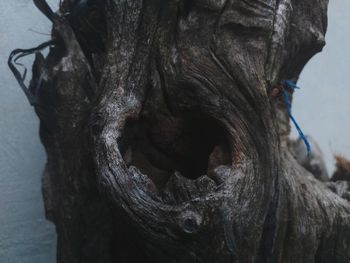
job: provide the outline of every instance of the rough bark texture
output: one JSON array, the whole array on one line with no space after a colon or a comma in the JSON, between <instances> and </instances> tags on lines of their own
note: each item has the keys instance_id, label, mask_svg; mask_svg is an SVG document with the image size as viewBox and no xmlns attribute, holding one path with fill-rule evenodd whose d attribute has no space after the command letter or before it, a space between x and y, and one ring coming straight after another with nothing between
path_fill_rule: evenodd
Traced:
<instances>
[{"instance_id":1,"label":"rough bark texture","mask_svg":"<svg viewBox=\"0 0 350 263\"><path fill-rule=\"evenodd\" d=\"M37 54L30 89L38 95L36 110L41 121L40 135L47 152L48 160L43 179L43 189L47 215L56 225L58 236L58 262L70 263L149 262L217 262L350 262L350 203L329 189L327 185L311 175L312 169L293 156L299 156L288 138L290 129L288 115L281 96L272 90L284 80L296 81L306 62L323 47L327 21L327 0L109 0L65 1L53 19L53 36L58 40L45 59Z\"/></svg>"}]
</instances>

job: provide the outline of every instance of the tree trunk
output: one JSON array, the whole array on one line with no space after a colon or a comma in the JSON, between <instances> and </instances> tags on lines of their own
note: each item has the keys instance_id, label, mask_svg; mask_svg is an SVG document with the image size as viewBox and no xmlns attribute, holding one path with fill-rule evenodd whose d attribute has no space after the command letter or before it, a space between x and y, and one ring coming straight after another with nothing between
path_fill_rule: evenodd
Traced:
<instances>
[{"instance_id":1,"label":"tree trunk","mask_svg":"<svg viewBox=\"0 0 350 263\"><path fill-rule=\"evenodd\" d=\"M350 262L350 204L303 168L294 156L288 136L290 131L288 110L282 96L288 87L280 84L287 80L296 82L303 67L311 57L322 49L327 25L327 0L97 0L80 1L64 0L56 14L45 13L52 19L54 44L46 58L37 52L30 89L36 99L35 108L41 121L40 135L47 152L48 159L43 178L43 190L47 217L55 223L58 236L58 262L70 263L81 262L87 263L186 262L220 263L239 262ZM36 3L43 11L43 0Z\"/></svg>"}]
</instances>

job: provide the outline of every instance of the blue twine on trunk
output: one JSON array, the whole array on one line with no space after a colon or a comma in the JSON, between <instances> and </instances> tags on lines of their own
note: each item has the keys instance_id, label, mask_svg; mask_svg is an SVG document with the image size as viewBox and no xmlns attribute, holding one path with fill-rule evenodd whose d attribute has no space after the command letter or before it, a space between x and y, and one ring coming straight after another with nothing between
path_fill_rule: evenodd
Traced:
<instances>
[{"instance_id":1,"label":"blue twine on trunk","mask_svg":"<svg viewBox=\"0 0 350 263\"><path fill-rule=\"evenodd\" d=\"M299 134L300 138L304 141L306 148L307 152L307 156L310 156L311 148L310 144L307 139L297 122L293 116L291 110L290 96L288 90L286 89L290 89L294 91L296 89L300 89L296 84L289 80L286 80L282 82L283 88L284 86L283 93L283 97L285 105L286 106L289 117L295 126Z\"/></svg>"}]
</instances>

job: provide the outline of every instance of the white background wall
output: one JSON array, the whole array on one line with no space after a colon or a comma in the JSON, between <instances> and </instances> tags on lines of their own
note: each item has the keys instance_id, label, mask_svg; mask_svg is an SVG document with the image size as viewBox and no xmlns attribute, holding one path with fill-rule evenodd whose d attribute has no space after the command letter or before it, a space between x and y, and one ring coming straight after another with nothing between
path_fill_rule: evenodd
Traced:
<instances>
[{"instance_id":1,"label":"white background wall","mask_svg":"<svg viewBox=\"0 0 350 263\"><path fill-rule=\"evenodd\" d=\"M31 0L0 0L0 138L0 263L55 263L55 231L53 225L45 220L41 192L41 175L45 162L45 154L38 137L38 120L7 66L7 58L11 50L18 47L27 48L33 47L49 38L49 36L41 35L30 31L30 29L49 34L49 22L33 5ZM51 2L56 4L57 0L52 0Z\"/></svg>"},{"instance_id":2,"label":"white background wall","mask_svg":"<svg viewBox=\"0 0 350 263\"><path fill-rule=\"evenodd\" d=\"M329 171L333 171L334 167L334 154L341 154L350 158L350 0L330 0L329 8L328 27L328 32L326 36L327 44L322 53L315 56L307 65L302 74L298 84L302 89L295 92L295 100L293 106L293 113L305 133L313 136L320 145L324 153Z\"/></svg>"},{"instance_id":3,"label":"white background wall","mask_svg":"<svg viewBox=\"0 0 350 263\"><path fill-rule=\"evenodd\" d=\"M49 33L49 21L35 9L31 0L0 0L0 136L0 263L55 263L55 234L53 225L46 221L44 216L40 185L41 174L45 161L45 155L38 138L38 121L22 92L9 70L6 63L8 55L12 49L19 47L30 48L48 39L50 37L31 32L30 29L44 33ZM329 29L327 37L327 45L323 52L315 57L304 70L299 83L303 90L296 92L293 112L304 132L313 136L320 144L325 154L329 170L333 167L332 153L342 153L350 158L350 89L349 85L350 71L350 0L331 0L329 14ZM58 0L49 0L50 5L57 5Z\"/></svg>"}]
</instances>

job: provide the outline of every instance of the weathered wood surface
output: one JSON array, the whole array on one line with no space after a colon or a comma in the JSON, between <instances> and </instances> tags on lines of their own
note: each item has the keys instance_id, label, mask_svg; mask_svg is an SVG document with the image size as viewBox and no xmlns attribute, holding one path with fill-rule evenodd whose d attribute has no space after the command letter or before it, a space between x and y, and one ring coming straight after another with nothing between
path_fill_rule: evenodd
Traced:
<instances>
[{"instance_id":1,"label":"weathered wood surface","mask_svg":"<svg viewBox=\"0 0 350 263\"><path fill-rule=\"evenodd\" d=\"M41 122L40 134L49 158L42 181L47 215L56 225L58 236L58 262L70 263L77 262L204 262L350 262L350 203L330 190L326 184L316 179L293 158L288 136L290 128L288 115L281 96L271 96L271 88L286 79L296 81L303 67L314 54L322 50L327 24L327 0L138 0L72 1L64 0L54 20L53 35L58 41L45 60L37 54L30 90L37 90L39 104L35 107Z\"/></svg>"}]
</instances>

